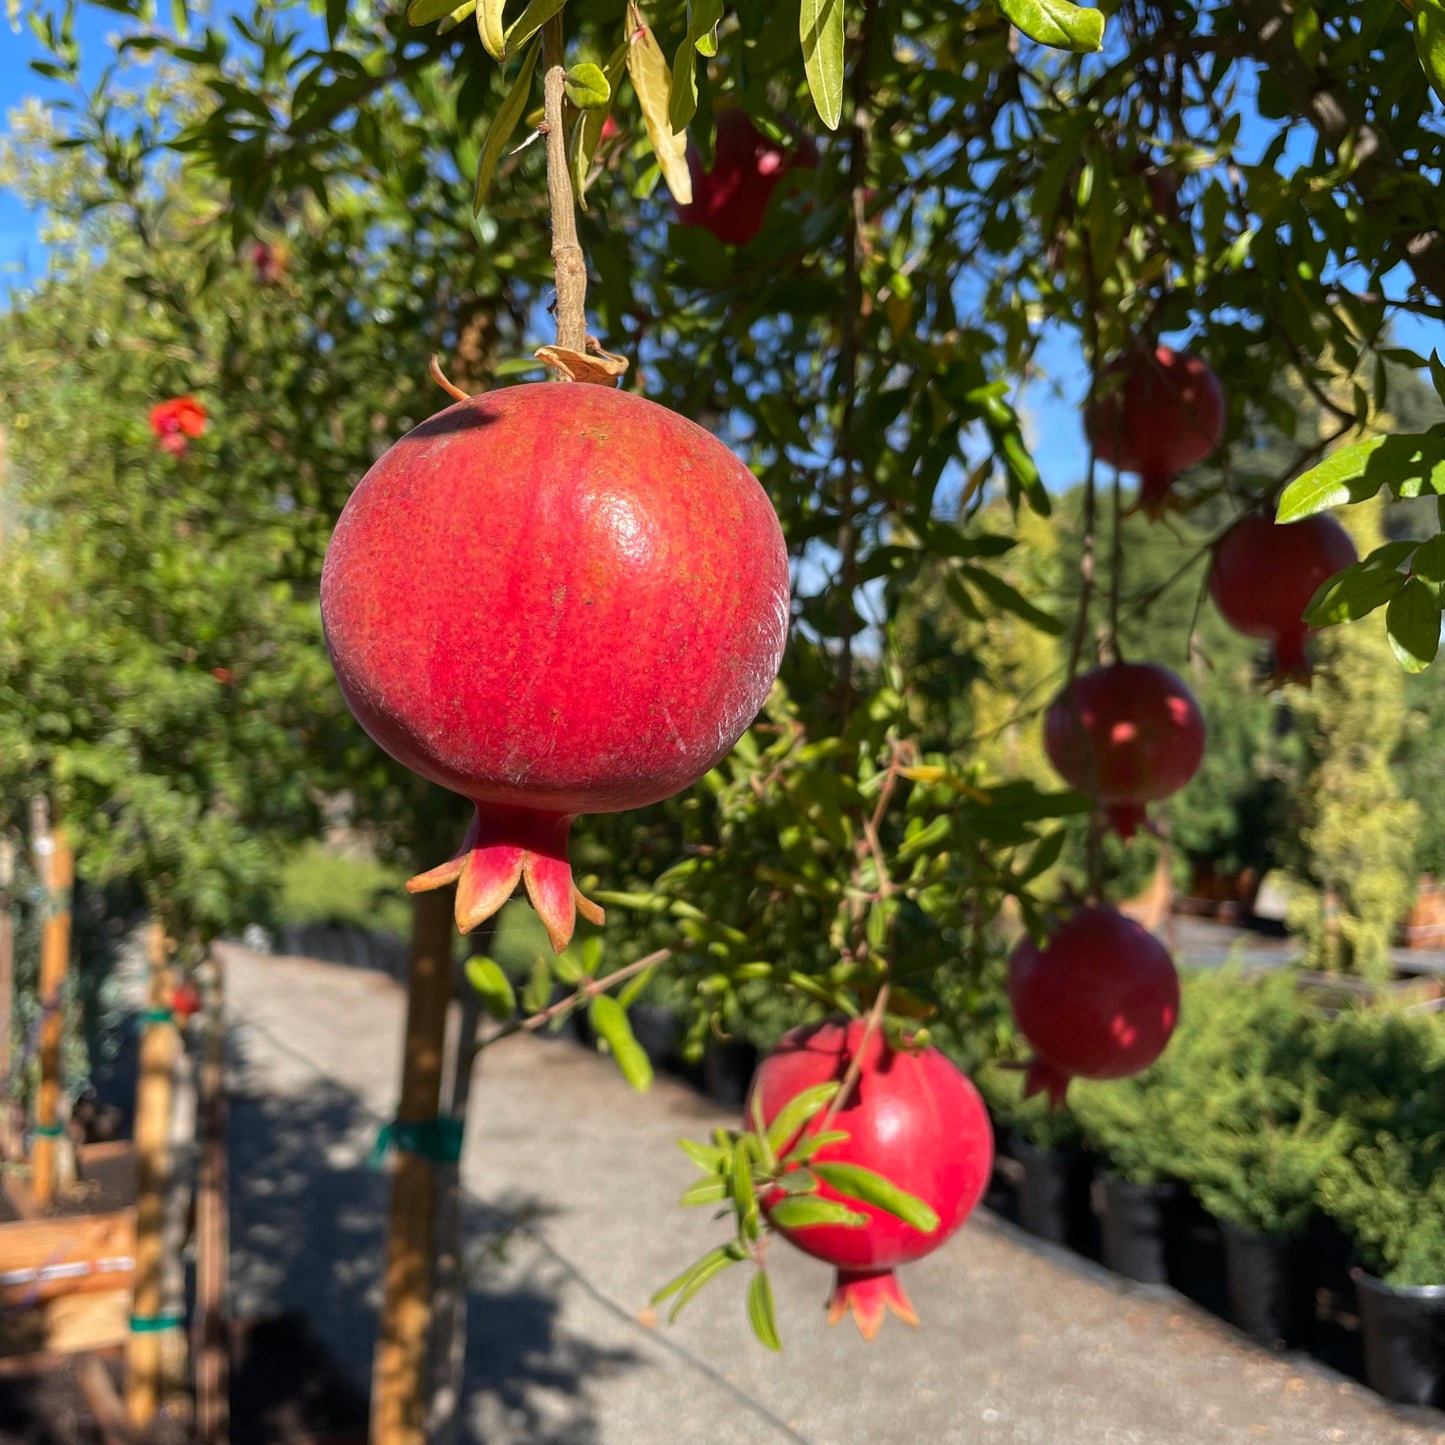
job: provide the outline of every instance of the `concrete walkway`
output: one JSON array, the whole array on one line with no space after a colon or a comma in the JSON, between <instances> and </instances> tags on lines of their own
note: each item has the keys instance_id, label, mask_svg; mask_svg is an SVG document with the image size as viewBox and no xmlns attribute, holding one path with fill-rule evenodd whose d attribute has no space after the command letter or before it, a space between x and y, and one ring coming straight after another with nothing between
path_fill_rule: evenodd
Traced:
<instances>
[{"instance_id":1,"label":"concrete walkway","mask_svg":"<svg viewBox=\"0 0 1445 1445\"><path fill-rule=\"evenodd\" d=\"M827 1329L822 1315L830 1271L780 1244L771 1259L785 1353L778 1358L753 1341L743 1313L744 1278L723 1276L702 1292L673 1328L646 1324L648 1295L722 1236L706 1210L681 1211L674 1200L696 1174L673 1141L733 1121L677 1083L660 1079L648 1096L633 1095L608 1061L564 1042L515 1038L486 1055L475 1086L462 1173L473 1202L467 1419L474 1439L490 1445L1186 1445L1315 1445L1445 1445L1445 1416L1391 1410L1362 1388L1302 1358L1269 1356L1170 1291L1133 1288L980 1214L938 1254L903 1274L923 1325L915 1332L891 1320L870 1346L848 1325ZM386 978L341 967L225 949L232 1028L233 1277L238 1311L303 1308L341 1361L364 1380L372 1346L387 1181L367 1163L379 1122L394 1104L403 996Z\"/></svg>"}]
</instances>

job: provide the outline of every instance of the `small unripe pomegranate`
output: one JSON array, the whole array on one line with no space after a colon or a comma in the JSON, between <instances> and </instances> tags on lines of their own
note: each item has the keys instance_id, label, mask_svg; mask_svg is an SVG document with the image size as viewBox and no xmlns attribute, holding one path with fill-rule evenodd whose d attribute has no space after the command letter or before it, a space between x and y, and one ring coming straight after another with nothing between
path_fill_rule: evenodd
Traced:
<instances>
[{"instance_id":1,"label":"small unripe pomegranate","mask_svg":"<svg viewBox=\"0 0 1445 1445\"><path fill-rule=\"evenodd\" d=\"M700 156L690 147L687 158L694 197L689 205L675 207L680 224L705 227L727 245L745 245L761 231L769 201L782 178L792 169L816 167L816 151L811 142L804 139L793 152L785 149L758 131L744 111L730 106L717 111L713 165L704 172Z\"/></svg>"},{"instance_id":2,"label":"small unripe pomegranate","mask_svg":"<svg viewBox=\"0 0 1445 1445\"><path fill-rule=\"evenodd\" d=\"M1209 590L1222 616L1237 632L1272 643L1278 680L1308 680L1311 670L1304 651L1310 630L1302 615L1325 580L1359 559L1356 547L1346 530L1330 515L1318 515L1283 525L1261 514L1251 514L1238 521L1219 542L1209 576Z\"/></svg>"},{"instance_id":3,"label":"small unripe pomegranate","mask_svg":"<svg viewBox=\"0 0 1445 1445\"><path fill-rule=\"evenodd\" d=\"M827 1316L832 1324L851 1312L863 1337L873 1339L889 1310L912 1325L918 1319L893 1270L933 1252L958 1229L982 1197L992 1168L993 1136L985 1106L971 1082L935 1048L895 1050L879 1030L867 1038L866 1020L832 1020L788 1032L758 1069L750 1086L747 1116L755 1094L766 1126L796 1096L815 1085L843 1080L860 1045L864 1055L857 1081L828 1127L847 1132L847 1140L823 1146L814 1160L855 1164L871 1170L931 1206L939 1224L927 1234L873 1205L843 1196L824 1181L817 1190L820 1198L839 1201L866 1217L864 1225L812 1225L779 1230L796 1248L837 1267L836 1281ZM821 1113L779 1152L787 1153L801 1137L822 1128ZM766 1214L785 1196L779 1188L760 1200Z\"/></svg>"},{"instance_id":4,"label":"small unripe pomegranate","mask_svg":"<svg viewBox=\"0 0 1445 1445\"><path fill-rule=\"evenodd\" d=\"M1225 417L1225 399L1220 382L1208 365L1198 358L1160 346L1154 353L1132 352L1112 362L1102 375L1123 380L1086 410L1084 428L1099 457L1122 471L1134 472L1140 479L1139 508L1152 517L1171 506L1171 484L1176 474L1209 458L1222 440Z\"/></svg>"},{"instance_id":5,"label":"small unripe pomegranate","mask_svg":"<svg viewBox=\"0 0 1445 1445\"><path fill-rule=\"evenodd\" d=\"M1169 954L1151 933L1111 907L1079 908L1055 929L1042 949L1026 936L1015 948L1010 958L1007 991L1017 1026L1036 1052L1026 1079L1025 1096L1044 1090L1054 1105L1062 1103L1071 1078L1116 1079L1141 1072L1159 1057L1173 1032L1179 1013L1179 979Z\"/></svg>"},{"instance_id":6,"label":"small unripe pomegranate","mask_svg":"<svg viewBox=\"0 0 1445 1445\"><path fill-rule=\"evenodd\" d=\"M790 619L788 560L778 519L752 472L702 428L639 396L596 385L540 383L499 390L460 402L416 428L381 457L358 485L339 519L322 570L320 612L341 693L364 729L401 764L476 803L476 815L460 850L450 861L409 881L411 892L457 883L456 920L464 933L497 911L522 881L559 952L572 936L576 911L600 921L602 911L576 891L568 858L568 833L577 814L644 807L686 788L724 757L764 703L778 669Z\"/></svg>"},{"instance_id":7,"label":"small unripe pomegranate","mask_svg":"<svg viewBox=\"0 0 1445 1445\"><path fill-rule=\"evenodd\" d=\"M1112 825L1126 841L1147 818L1145 805L1171 796L1191 780L1203 759L1206 726L1192 693L1174 673L1153 663L1118 663L1079 675L1057 695L1045 715L1045 747L1051 762L1070 786L1098 800Z\"/></svg>"}]
</instances>

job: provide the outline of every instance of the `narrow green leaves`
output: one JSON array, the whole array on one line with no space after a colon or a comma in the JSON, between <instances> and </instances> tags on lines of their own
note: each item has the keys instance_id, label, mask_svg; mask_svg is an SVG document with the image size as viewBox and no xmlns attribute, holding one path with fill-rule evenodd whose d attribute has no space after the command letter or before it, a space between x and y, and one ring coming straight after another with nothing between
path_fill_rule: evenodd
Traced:
<instances>
[{"instance_id":1,"label":"narrow green leaves","mask_svg":"<svg viewBox=\"0 0 1445 1445\"><path fill-rule=\"evenodd\" d=\"M706 1283L731 1265L747 1257L746 1252L736 1241L726 1245L715 1248L653 1295L651 1302L656 1305L675 1294L676 1298L669 1314L669 1322L674 1321L684 1306Z\"/></svg>"},{"instance_id":2,"label":"narrow green leaves","mask_svg":"<svg viewBox=\"0 0 1445 1445\"><path fill-rule=\"evenodd\" d=\"M505 32L505 54L511 55L563 8L565 0L531 0L521 14ZM501 11L501 4L497 2L497 10ZM488 0L478 0L485 5Z\"/></svg>"},{"instance_id":3,"label":"narrow green leaves","mask_svg":"<svg viewBox=\"0 0 1445 1445\"><path fill-rule=\"evenodd\" d=\"M841 1085L835 1080L807 1088L793 1098L779 1111L766 1131L766 1139L774 1155L782 1155L806 1124L831 1102Z\"/></svg>"},{"instance_id":4,"label":"narrow green leaves","mask_svg":"<svg viewBox=\"0 0 1445 1445\"><path fill-rule=\"evenodd\" d=\"M768 1348L776 1352L781 1352L781 1343L777 1331L772 1290L767 1272L760 1267L755 1273L749 1287L747 1298L747 1313L750 1324L757 1338Z\"/></svg>"},{"instance_id":5,"label":"narrow green leaves","mask_svg":"<svg viewBox=\"0 0 1445 1445\"><path fill-rule=\"evenodd\" d=\"M607 1045L628 1083L638 1092L647 1091L653 1079L653 1068L645 1052L635 1039L625 1010L617 1000L606 994L596 994L590 1003L588 1013L589 1021L597 1034Z\"/></svg>"},{"instance_id":6,"label":"narrow green leaves","mask_svg":"<svg viewBox=\"0 0 1445 1445\"><path fill-rule=\"evenodd\" d=\"M1405 585L1406 577L1397 569L1416 547L1411 541L1386 544L1322 584L1303 614L1303 620L1312 626L1325 626L1358 620L1393 599Z\"/></svg>"},{"instance_id":7,"label":"narrow green leaves","mask_svg":"<svg viewBox=\"0 0 1445 1445\"><path fill-rule=\"evenodd\" d=\"M858 1165L834 1162L815 1162L809 1167L823 1180L844 1195L860 1200L897 1217L921 1232L929 1233L938 1228L940 1220L935 1211L925 1202L899 1188L880 1174Z\"/></svg>"},{"instance_id":8,"label":"narrow green leaves","mask_svg":"<svg viewBox=\"0 0 1445 1445\"><path fill-rule=\"evenodd\" d=\"M419 27L434 23L450 15L456 7L457 0L413 0L407 10L407 19L412 26Z\"/></svg>"},{"instance_id":9,"label":"narrow green leaves","mask_svg":"<svg viewBox=\"0 0 1445 1445\"><path fill-rule=\"evenodd\" d=\"M800 15L800 32L805 70L813 100L820 118L829 130L836 129L841 119L844 70L844 0L802 0Z\"/></svg>"},{"instance_id":10,"label":"narrow green leaves","mask_svg":"<svg viewBox=\"0 0 1445 1445\"><path fill-rule=\"evenodd\" d=\"M670 121L672 80L669 66L653 34L635 3L628 3L629 40L627 55L627 68L643 114L644 123L664 180L674 200L680 205L688 205L692 199L691 177L686 162L686 133L675 131Z\"/></svg>"},{"instance_id":11,"label":"narrow green leaves","mask_svg":"<svg viewBox=\"0 0 1445 1445\"><path fill-rule=\"evenodd\" d=\"M483 1006L492 1017L500 1021L510 1020L515 1010L516 998L512 984L498 963L488 957L473 957L467 961L465 970L468 981L477 994Z\"/></svg>"},{"instance_id":12,"label":"narrow green leaves","mask_svg":"<svg viewBox=\"0 0 1445 1445\"><path fill-rule=\"evenodd\" d=\"M785 1229L794 1229L818 1225L831 1225L849 1227L860 1227L867 1223L867 1216L837 1201L801 1195L781 1200L769 1208L772 1224Z\"/></svg>"},{"instance_id":13,"label":"narrow green leaves","mask_svg":"<svg viewBox=\"0 0 1445 1445\"><path fill-rule=\"evenodd\" d=\"M1099 10L1077 6L1066 0L1000 0L1000 9L1007 19L1029 38L1047 46L1079 53L1095 52L1103 48L1104 18Z\"/></svg>"},{"instance_id":14,"label":"narrow green leaves","mask_svg":"<svg viewBox=\"0 0 1445 1445\"><path fill-rule=\"evenodd\" d=\"M1292 522L1341 504L1365 501L1387 486L1398 498L1412 498L1428 493L1445 494L1445 438L1433 432L1376 437L1340 449L1287 485L1278 504L1277 521Z\"/></svg>"},{"instance_id":15,"label":"narrow green leaves","mask_svg":"<svg viewBox=\"0 0 1445 1445\"><path fill-rule=\"evenodd\" d=\"M1406 580L1386 610L1386 629L1389 642L1402 668L1409 673L1422 672L1435 658L1439 646L1441 619L1440 607L1432 587L1418 578L1412 577Z\"/></svg>"},{"instance_id":16,"label":"narrow green leaves","mask_svg":"<svg viewBox=\"0 0 1445 1445\"><path fill-rule=\"evenodd\" d=\"M1439 97L1445 101L1445 0L1413 0L1413 20L1416 49L1429 83Z\"/></svg>"},{"instance_id":17,"label":"narrow green leaves","mask_svg":"<svg viewBox=\"0 0 1445 1445\"><path fill-rule=\"evenodd\" d=\"M479 161L473 201L473 215L478 214L482 209L496 166L526 107L538 54L538 47L535 43L529 50L507 95L488 129Z\"/></svg>"}]
</instances>

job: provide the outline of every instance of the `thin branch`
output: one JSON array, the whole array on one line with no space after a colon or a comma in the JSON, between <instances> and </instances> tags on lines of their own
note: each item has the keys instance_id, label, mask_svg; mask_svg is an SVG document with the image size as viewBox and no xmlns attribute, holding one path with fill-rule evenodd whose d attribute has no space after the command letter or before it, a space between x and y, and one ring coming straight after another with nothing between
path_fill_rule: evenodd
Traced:
<instances>
[{"instance_id":1,"label":"thin branch","mask_svg":"<svg viewBox=\"0 0 1445 1445\"><path fill-rule=\"evenodd\" d=\"M878 994L868 1015L863 1035L851 1058L839 1089L823 1114L816 1133L826 1133L857 1083L862 1071L865 1053L872 1037L880 1028L885 1012L890 989L886 980L879 988Z\"/></svg>"},{"instance_id":2,"label":"thin branch","mask_svg":"<svg viewBox=\"0 0 1445 1445\"><path fill-rule=\"evenodd\" d=\"M547 21L543 28L544 100L548 190L553 236L551 252L554 264L556 292L555 312L557 347L580 353L585 352L587 339L585 308L587 277L585 258L577 234L573 194L568 169L563 105L565 77L564 36L560 13Z\"/></svg>"}]
</instances>

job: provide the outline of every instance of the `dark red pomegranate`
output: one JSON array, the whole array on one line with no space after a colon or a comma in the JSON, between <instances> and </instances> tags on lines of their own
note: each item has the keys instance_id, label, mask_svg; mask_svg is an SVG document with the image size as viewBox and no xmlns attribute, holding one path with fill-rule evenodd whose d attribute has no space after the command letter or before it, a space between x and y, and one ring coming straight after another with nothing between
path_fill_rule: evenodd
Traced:
<instances>
[{"instance_id":1,"label":"dark red pomegranate","mask_svg":"<svg viewBox=\"0 0 1445 1445\"><path fill-rule=\"evenodd\" d=\"M1128 840L1147 817L1145 804L1164 799L1185 786L1197 771L1205 749L1204 720L1190 690L1174 673L1153 663L1119 663L1077 676L1055 699L1045 715L1045 746L1051 762L1070 786L1099 800L1117 833Z\"/></svg>"},{"instance_id":2,"label":"dark red pomegranate","mask_svg":"<svg viewBox=\"0 0 1445 1445\"><path fill-rule=\"evenodd\" d=\"M868 1040L858 1081L828 1127L848 1132L848 1140L823 1146L814 1157L817 1161L853 1163L873 1171L928 1204L939 1217L937 1228L926 1234L883 1210L844 1196L824 1182L818 1196L843 1202L868 1218L863 1226L815 1225L779 1230L799 1249L838 1268L828 1316L832 1324L851 1311L864 1338L873 1339L889 1310L913 1325L918 1321L893 1269L931 1253L956 1231L982 1197L992 1168L993 1140L987 1112L975 1087L936 1049L894 1050L878 1030ZM812 1086L843 1078L866 1032L866 1021L832 1020L788 1032L759 1068L749 1089L749 1119L753 1094L758 1095L764 1122L769 1123L793 1098ZM761 1200L765 1213L784 1195L777 1189ZM820 1114L802 1132L816 1132L823 1122Z\"/></svg>"},{"instance_id":3,"label":"dark red pomegranate","mask_svg":"<svg viewBox=\"0 0 1445 1445\"><path fill-rule=\"evenodd\" d=\"M1311 674L1304 647L1310 631L1302 615L1320 586L1332 575L1359 560L1355 545L1346 530L1331 516L1319 515L1282 525L1263 515L1252 514L1241 519L1225 534L1216 551L1209 578L1209 591L1225 621L1242 634L1271 642L1278 679L1306 680Z\"/></svg>"},{"instance_id":4,"label":"dark red pomegranate","mask_svg":"<svg viewBox=\"0 0 1445 1445\"><path fill-rule=\"evenodd\" d=\"M1177 1022L1180 998L1179 980L1168 952L1148 930L1110 907L1086 907L1078 909L1055 929L1042 950L1026 936L1015 948L1010 959L1007 990L1017 1026L1035 1050L1025 1086L1025 1096L1045 1090L1054 1104L1062 1103L1070 1078L1115 1079L1138 1073L1154 1062L1163 1051Z\"/></svg>"},{"instance_id":5,"label":"dark red pomegranate","mask_svg":"<svg viewBox=\"0 0 1445 1445\"><path fill-rule=\"evenodd\" d=\"M1123 471L1135 472L1140 478L1139 507L1149 515L1157 515L1171 505L1171 483L1178 473L1207 459L1223 439L1225 400L1220 381L1203 360L1160 346L1152 355L1133 351L1107 367L1104 377L1121 377L1123 381L1085 411L1085 428L1099 458Z\"/></svg>"},{"instance_id":6,"label":"dark red pomegranate","mask_svg":"<svg viewBox=\"0 0 1445 1445\"><path fill-rule=\"evenodd\" d=\"M321 583L322 620L338 683L358 722L399 763L476 803L476 817L456 857L407 883L412 892L457 882L456 919L463 933L497 911L522 880L558 951L569 941L577 911L601 919L573 885L566 844L575 815L643 807L687 787L725 756L768 697L790 622L788 561L778 519L754 476L702 428L641 397L597 385L541 383L505 389L457 403L410 432L374 464L346 504L327 552Z\"/></svg>"},{"instance_id":7,"label":"dark red pomegranate","mask_svg":"<svg viewBox=\"0 0 1445 1445\"><path fill-rule=\"evenodd\" d=\"M687 151L693 198L689 205L675 207L680 224L705 227L727 245L742 245L752 240L761 229L769 201L780 180L792 169L816 167L816 151L810 141L802 140L794 151L787 150L759 132L744 111L728 106L717 111L713 166L705 172L696 150Z\"/></svg>"}]
</instances>

